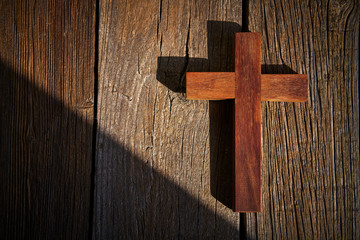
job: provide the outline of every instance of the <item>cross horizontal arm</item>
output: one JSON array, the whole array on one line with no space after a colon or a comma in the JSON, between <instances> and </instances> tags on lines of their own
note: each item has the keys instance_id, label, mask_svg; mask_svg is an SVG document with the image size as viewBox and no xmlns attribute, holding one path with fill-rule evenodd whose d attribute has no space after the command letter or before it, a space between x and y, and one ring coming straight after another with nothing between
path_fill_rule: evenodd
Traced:
<instances>
[{"instance_id":1,"label":"cross horizontal arm","mask_svg":"<svg viewBox=\"0 0 360 240\"><path fill-rule=\"evenodd\" d=\"M186 75L186 85L187 99L220 100L231 99L235 98L235 72L220 72L216 73L208 72L188 72ZM271 101L294 102L303 102L308 100L308 75L304 74L261 74L261 101Z\"/></svg>"}]
</instances>

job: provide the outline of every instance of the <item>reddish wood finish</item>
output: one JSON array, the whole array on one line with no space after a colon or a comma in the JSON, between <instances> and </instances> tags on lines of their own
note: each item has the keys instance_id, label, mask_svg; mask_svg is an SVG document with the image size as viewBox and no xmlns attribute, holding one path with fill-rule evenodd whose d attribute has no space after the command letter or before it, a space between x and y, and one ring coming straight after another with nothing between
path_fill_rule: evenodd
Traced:
<instances>
[{"instance_id":1,"label":"reddish wood finish","mask_svg":"<svg viewBox=\"0 0 360 240\"><path fill-rule=\"evenodd\" d=\"M236 212L256 212L260 211L260 170L261 148L261 53L261 37L259 33L235 33L235 100L234 109L235 113L234 128L235 133L233 169L234 171L233 175L234 179L233 186L234 191L233 210Z\"/></svg>"},{"instance_id":2,"label":"reddish wood finish","mask_svg":"<svg viewBox=\"0 0 360 240\"><path fill-rule=\"evenodd\" d=\"M214 100L235 99L234 110L234 146L233 169L233 210L236 212L259 212L261 204L261 181L260 171L261 149L261 101L301 102L308 100L308 76L303 74L267 74L261 75L261 37L259 33L235 33L235 72L220 72L216 73L198 72L190 72L186 74L186 81L187 99L199 99Z\"/></svg>"},{"instance_id":3,"label":"reddish wood finish","mask_svg":"<svg viewBox=\"0 0 360 240\"><path fill-rule=\"evenodd\" d=\"M186 95L187 99L200 100L216 100L235 99L235 73L233 72L197 72L186 72Z\"/></svg>"},{"instance_id":4,"label":"reddish wood finish","mask_svg":"<svg viewBox=\"0 0 360 240\"><path fill-rule=\"evenodd\" d=\"M308 100L308 75L304 74L262 74L261 77L261 101L270 101L293 102L304 102Z\"/></svg>"},{"instance_id":5,"label":"reddish wood finish","mask_svg":"<svg viewBox=\"0 0 360 240\"><path fill-rule=\"evenodd\" d=\"M235 99L235 72L221 72L217 73L205 72L190 72L186 74L186 83L187 99L191 99L198 100L202 99L213 100ZM308 75L304 74L263 74L261 77L261 101L271 101L294 102L303 102L308 100Z\"/></svg>"}]
</instances>

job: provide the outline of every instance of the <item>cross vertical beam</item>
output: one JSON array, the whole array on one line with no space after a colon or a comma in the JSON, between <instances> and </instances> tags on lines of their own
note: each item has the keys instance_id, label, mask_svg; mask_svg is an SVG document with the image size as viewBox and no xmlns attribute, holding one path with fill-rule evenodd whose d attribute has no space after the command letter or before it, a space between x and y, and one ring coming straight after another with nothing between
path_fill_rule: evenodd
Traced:
<instances>
[{"instance_id":1,"label":"cross vertical beam","mask_svg":"<svg viewBox=\"0 0 360 240\"><path fill-rule=\"evenodd\" d=\"M235 78L234 131L235 131L234 138L233 179L233 189L234 193L233 208L234 212L252 212L260 211L260 170L261 148L261 53L261 37L259 33L235 33Z\"/></svg>"}]
</instances>

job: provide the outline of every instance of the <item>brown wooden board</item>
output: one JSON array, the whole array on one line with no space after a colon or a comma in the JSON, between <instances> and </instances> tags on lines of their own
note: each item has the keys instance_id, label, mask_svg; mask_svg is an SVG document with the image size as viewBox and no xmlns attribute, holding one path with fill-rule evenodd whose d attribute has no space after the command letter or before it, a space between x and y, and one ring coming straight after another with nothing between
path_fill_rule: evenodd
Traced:
<instances>
[{"instance_id":1,"label":"brown wooden board","mask_svg":"<svg viewBox=\"0 0 360 240\"><path fill-rule=\"evenodd\" d=\"M187 99L198 100L216 100L235 99L235 73L233 72L212 73L204 72L188 72L186 75L186 95ZM261 74L261 100L264 101L298 102L303 102L308 100L308 75L304 74Z\"/></svg>"},{"instance_id":2,"label":"brown wooden board","mask_svg":"<svg viewBox=\"0 0 360 240\"><path fill-rule=\"evenodd\" d=\"M100 0L98 14L95 9L95 1L4 1L0 2L0 170L0 235L5 239L43 238L48 239L88 239L93 211L92 238L105 239L169 239L180 238L205 239L209 238L228 239L244 238L253 239L285 238L322 239L360 239L359 104L359 3L355 0L333 1L261 1L142 1ZM261 213L236 214L230 209L228 201L231 197L231 173L233 101L192 101L185 98L185 72L233 72L233 33L243 30L260 32L262 37L262 74L309 74L309 103L262 103ZM98 120L95 157L91 153L94 107L94 77L99 73ZM91 204L91 157L96 162L94 207ZM98 46L95 46L95 14L99 19Z\"/></svg>"},{"instance_id":3,"label":"brown wooden board","mask_svg":"<svg viewBox=\"0 0 360 240\"><path fill-rule=\"evenodd\" d=\"M260 107L261 99L261 35L258 33L235 33L235 88L234 121L234 145L233 176L234 180L233 185L234 196L233 205L233 210L237 212L253 212L260 211L260 196L261 192L260 175L261 145L261 126L260 117L261 111Z\"/></svg>"},{"instance_id":4,"label":"brown wooden board","mask_svg":"<svg viewBox=\"0 0 360 240\"><path fill-rule=\"evenodd\" d=\"M212 196L222 192L228 195L225 200L231 200L231 127L232 103L211 104L207 101L187 101L184 91L186 71L226 71L233 70L232 45L234 32L242 29L234 22L241 22L241 1L220 2L215 0L203 2L195 1L136 1L100 0L99 82L98 129L96 161L96 193L94 231L94 236L99 239L112 239L116 238L133 239L206 239L212 238L231 239L239 237L239 215ZM228 21L232 23L209 22L210 19ZM224 177L230 177L230 182L222 181Z\"/></svg>"},{"instance_id":5,"label":"brown wooden board","mask_svg":"<svg viewBox=\"0 0 360 240\"><path fill-rule=\"evenodd\" d=\"M280 1L249 1L249 30L262 33L262 65L284 64L296 72L309 75L309 103L280 103L266 102L262 103L262 202L261 213L246 215L246 236L250 239L360 239L360 205L359 134L359 1ZM275 74L272 68L267 67L263 73Z\"/></svg>"},{"instance_id":6,"label":"brown wooden board","mask_svg":"<svg viewBox=\"0 0 360 240\"><path fill-rule=\"evenodd\" d=\"M9 1L0 2L0 140L0 231L1 239L88 239L90 222L92 140L93 136L94 84L95 1Z\"/></svg>"}]
</instances>

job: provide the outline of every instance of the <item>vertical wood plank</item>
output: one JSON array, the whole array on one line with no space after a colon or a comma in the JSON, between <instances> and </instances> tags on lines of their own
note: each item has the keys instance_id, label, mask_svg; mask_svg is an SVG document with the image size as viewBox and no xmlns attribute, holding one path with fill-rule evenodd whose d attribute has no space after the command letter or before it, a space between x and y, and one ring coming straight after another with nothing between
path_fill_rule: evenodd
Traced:
<instances>
[{"instance_id":1,"label":"vertical wood plank","mask_svg":"<svg viewBox=\"0 0 360 240\"><path fill-rule=\"evenodd\" d=\"M249 30L262 33L262 64L266 64L263 73L274 73L270 65L277 64L284 64L299 73L309 74L310 99L308 103L262 103L262 196L262 209L261 213L247 215L247 238L252 239L282 239L286 238L297 239L360 239L360 210L359 133L359 19L360 7L358 1L292 1L275 0L271 1L250 1Z\"/></svg>"},{"instance_id":2,"label":"vertical wood plank","mask_svg":"<svg viewBox=\"0 0 360 240\"><path fill-rule=\"evenodd\" d=\"M94 40L95 0L67 1L44 0L36 1L29 0L15 1L8 0L0 3L0 145L0 234L2 239L87 239L89 231L91 166L94 88Z\"/></svg>"},{"instance_id":3,"label":"vertical wood plank","mask_svg":"<svg viewBox=\"0 0 360 240\"><path fill-rule=\"evenodd\" d=\"M234 162L234 211L239 212L255 212L260 211L260 171L261 149L261 124L260 120L261 108L261 53L261 35L258 33L235 33L235 82L234 129L235 133Z\"/></svg>"},{"instance_id":4,"label":"vertical wood plank","mask_svg":"<svg viewBox=\"0 0 360 240\"><path fill-rule=\"evenodd\" d=\"M221 168L214 167L215 163L224 162L231 166L231 151L229 146L223 148L223 144L231 133L232 123L227 125L232 109L230 104L213 106L210 110L208 101L187 101L184 94L185 71L231 71L232 55L227 55L232 49L234 25L219 24L218 28L208 28L208 20L219 20L233 22L241 22L241 1L136 1L100 0L99 72L99 96L98 115L99 125L97 139L96 170L96 193L94 231L94 236L99 239L209 239L214 238L235 239L239 237L239 215L212 196L211 181L215 192L222 191ZM209 111L219 111L213 124L213 134L209 135L210 122ZM213 36L208 52L208 35ZM229 188L229 200L231 203L231 178ZM214 165L210 168L212 159Z\"/></svg>"}]
</instances>

